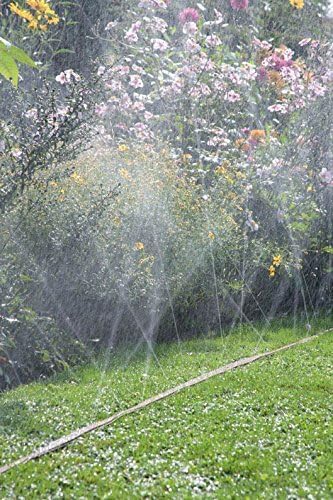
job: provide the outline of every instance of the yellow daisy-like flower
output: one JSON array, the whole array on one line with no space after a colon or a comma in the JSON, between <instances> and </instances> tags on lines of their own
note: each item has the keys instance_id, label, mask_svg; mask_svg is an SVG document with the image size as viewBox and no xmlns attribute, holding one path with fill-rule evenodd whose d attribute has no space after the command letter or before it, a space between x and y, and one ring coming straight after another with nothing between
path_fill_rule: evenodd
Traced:
<instances>
[{"instance_id":1,"label":"yellow daisy-like flower","mask_svg":"<svg viewBox=\"0 0 333 500\"><path fill-rule=\"evenodd\" d=\"M73 172L70 177L75 183L79 185L83 185L85 182L84 178L76 172Z\"/></svg>"},{"instance_id":2,"label":"yellow daisy-like flower","mask_svg":"<svg viewBox=\"0 0 333 500\"><path fill-rule=\"evenodd\" d=\"M122 167L119 171L120 176L125 179L128 180L132 179L131 178L130 174L127 169L123 168Z\"/></svg>"},{"instance_id":3,"label":"yellow daisy-like flower","mask_svg":"<svg viewBox=\"0 0 333 500\"><path fill-rule=\"evenodd\" d=\"M29 10L19 7L16 3L12 2L13 3L10 3L9 7L12 13L15 14L23 19L30 22L30 23L34 20L34 16L33 15Z\"/></svg>"},{"instance_id":4,"label":"yellow daisy-like flower","mask_svg":"<svg viewBox=\"0 0 333 500\"><path fill-rule=\"evenodd\" d=\"M290 1L290 5L295 8L301 10L299 9L303 9L304 5L304 0L288 0Z\"/></svg>"},{"instance_id":5,"label":"yellow daisy-like flower","mask_svg":"<svg viewBox=\"0 0 333 500\"><path fill-rule=\"evenodd\" d=\"M134 246L135 250L140 251L144 249L144 244L142 242L138 241L139 242L136 242Z\"/></svg>"},{"instance_id":6,"label":"yellow daisy-like flower","mask_svg":"<svg viewBox=\"0 0 333 500\"><path fill-rule=\"evenodd\" d=\"M281 255L277 255L273 257L273 263L272 261L273 266L277 267L281 265L282 259Z\"/></svg>"},{"instance_id":7,"label":"yellow daisy-like flower","mask_svg":"<svg viewBox=\"0 0 333 500\"><path fill-rule=\"evenodd\" d=\"M125 152L129 150L129 147L128 146L124 144L120 144L118 147L118 151L123 152Z\"/></svg>"},{"instance_id":8,"label":"yellow daisy-like flower","mask_svg":"<svg viewBox=\"0 0 333 500\"><path fill-rule=\"evenodd\" d=\"M36 30L46 31L48 29L48 25L53 24L58 24L60 20L59 17L46 0L26 0L26 5L35 12L31 12L30 10L22 8L15 2L11 2L9 6L12 13L18 16L28 22L29 29Z\"/></svg>"},{"instance_id":9,"label":"yellow daisy-like flower","mask_svg":"<svg viewBox=\"0 0 333 500\"><path fill-rule=\"evenodd\" d=\"M192 155L188 153L184 153L182 156L182 160L186 163L190 160L192 159Z\"/></svg>"},{"instance_id":10,"label":"yellow daisy-like flower","mask_svg":"<svg viewBox=\"0 0 333 500\"><path fill-rule=\"evenodd\" d=\"M276 269L275 268L273 265L271 265L268 270L269 271L269 275L272 279L274 277L276 273Z\"/></svg>"},{"instance_id":11,"label":"yellow daisy-like flower","mask_svg":"<svg viewBox=\"0 0 333 500\"><path fill-rule=\"evenodd\" d=\"M214 240L215 239L215 235L213 231L209 231L208 236L211 240Z\"/></svg>"},{"instance_id":12,"label":"yellow daisy-like flower","mask_svg":"<svg viewBox=\"0 0 333 500\"><path fill-rule=\"evenodd\" d=\"M37 19L33 18L29 23L28 25L29 29L33 30L37 30L39 28L38 21Z\"/></svg>"}]
</instances>

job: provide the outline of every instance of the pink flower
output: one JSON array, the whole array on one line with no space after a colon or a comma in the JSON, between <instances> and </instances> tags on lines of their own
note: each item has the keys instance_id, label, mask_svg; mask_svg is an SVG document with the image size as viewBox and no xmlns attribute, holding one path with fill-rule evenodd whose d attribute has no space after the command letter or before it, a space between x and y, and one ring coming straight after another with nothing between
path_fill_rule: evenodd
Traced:
<instances>
[{"instance_id":1,"label":"pink flower","mask_svg":"<svg viewBox=\"0 0 333 500\"><path fill-rule=\"evenodd\" d=\"M328 171L328 170L325 166L321 171L319 175L319 177L322 183L328 186L332 186L333 188L333 172Z\"/></svg>"},{"instance_id":2,"label":"pink flower","mask_svg":"<svg viewBox=\"0 0 333 500\"><path fill-rule=\"evenodd\" d=\"M161 18L157 17L153 17L151 21L151 27L154 31L158 31L163 34L164 33L165 33L168 27L168 23Z\"/></svg>"},{"instance_id":3,"label":"pink flower","mask_svg":"<svg viewBox=\"0 0 333 500\"><path fill-rule=\"evenodd\" d=\"M198 11L196 9L192 8L185 8L184 10L180 12L179 16L179 20L181 24L186 24L184 23L192 22L197 23L200 17L200 15Z\"/></svg>"},{"instance_id":4,"label":"pink flower","mask_svg":"<svg viewBox=\"0 0 333 500\"><path fill-rule=\"evenodd\" d=\"M259 71L258 72L258 80L261 81L265 80L267 76L267 71L264 67L260 67Z\"/></svg>"},{"instance_id":5,"label":"pink flower","mask_svg":"<svg viewBox=\"0 0 333 500\"><path fill-rule=\"evenodd\" d=\"M71 69L68 69L56 76L55 80L61 84L62 85L71 83L72 79L72 78L77 82L81 80L81 77Z\"/></svg>"},{"instance_id":6,"label":"pink flower","mask_svg":"<svg viewBox=\"0 0 333 500\"><path fill-rule=\"evenodd\" d=\"M129 43L136 43L138 40L138 36L137 34L141 27L141 23L142 24L139 20L131 25L131 27L125 34L125 40Z\"/></svg>"},{"instance_id":7,"label":"pink flower","mask_svg":"<svg viewBox=\"0 0 333 500\"><path fill-rule=\"evenodd\" d=\"M132 109L135 111L143 111L145 110L145 106L144 103L139 101L135 101L133 104Z\"/></svg>"},{"instance_id":8,"label":"pink flower","mask_svg":"<svg viewBox=\"0 0 333 500\"><path fill-rule=\"evenodd\" d=\"M142 88L144 85L142 80L140 76L136 74L132 75L130 75L130 80L129 85L130 85L135 88Z\"/></svg>"},{"instance_id":9,"label":"pink flower","mask_svg":"<svg viewBox=\"0 0 333 500\"><path fill-rule=\"evenodd\" d=\"M232 90L225 94L224 99L225 100L232 103L237 102L241 100L241 98L239 94Z\"/></svg>"},{"instance_id":10,"label":"pink flower","mask_svg":"<svg viewBox=\"0 0 333 500\"><path fill-rule=\"evenodd\" d=\"M151 41L153 45L153 50L156 51L163 51L167 50L169 45L168 44L167 42L161 39L152 39Z\"/></svg>"},{"instance_id":11,"label":"pink flower","mask_svg":"<svg viewBox=\"0 0 333 500\"><path fill-rule=\"evenodd\" d=\"M269 106L268 109L271 112L277 112L282 114L286 114L288 111L287 105L285 104L276 103L276 104Z\"/></svg>"},{"instance_id":12,"label":"pink flower","mask_svg":"<svg viewBox=\"0 0 333 500\"><path fill-rule=\"evenodd\" d=\"M273 54L271 58L272 64L275 69L279 71L281 69L284 67L289 67L293 65L293 62L291 58L284 57L277 54Z\"/></svg>"},{"instance_id":13,"label":"pink flower","mask_svg":"<svg viewBox=\"0 0 333 500\"><path fill-rule=\"evenodd\" d=\"M153 117L154 119L154 115L150 112L149 111L145 111L144 116L145 120L148 121L152 119Z\"/></svg>"},{"instance_id":14,"label":"pink flower","mask_svg":"<svg viewBox=\"0 0 333 500\"><path fill-rule=\"evenodd\" d=\"M95 106L95 113L99 116L101 117L105 115L108 109L108 106L104 103L102 103Z\"/></svg>"},{"instance_id":15,"label":"pink flower","mask_svg":"<svg viewBox=\"0 0 333 500\"><path fill-rule=\"evenodd\" d=\"M213 34L208 36L207 36L205 41L206 45L206 46L211 48L216 47L222 44L221 40L217 35Z\"/></svg>"},{"instance_id":16,"label":"pink flower","mask_svg":"<svg viewBox=\"0 0 333 500\"><path fill-rule=\"evenodd\" d=\"M192 22L188 22L183 25L183 33L187 35L191 35L195 34L198 30L196 23Z\"/></svg>"},{"instance_id":17,"label":"pink flower","mask_svg":"<svg viewBox=\"0 0 333 500\"><path fill-rule=\"evenodd\" d=\"M188 38L185 43L185 49L187 52L191 52L191 53L200 51L201 48L199 44L195 43L197 42L191 38Z\"/></svg>"},{"instance_id":18,"label":"pink flower","mask_svg":"<svg viewBox=\"0 0 333 500\"><path fill-rule=\"evenodd\" d=\"M230 4L233 10L242 10L247 9L249 4L249 0L230 0Z\"/></svg>"},{"instance_id":19,"label":"pink flower","mask_svg":"<svg viewBox=\"0 0 333 500\"><path fill-rule=\"evenodd\" d=\"M135 64L132 65L132 70L136 72L137 73L142 75L146 73L144 69L140 66Z\"/></svg>"},{"instance_id":20,"label":"pink flower","mask_svg":"<svg viewBox=\"0 0 333 500\"><path fill-rule=\"evenodd\" d=\"M255 37L254 37L253 41L253 45L261 50L269 50L272 48L272 44L265 40L262 41Z\"/></svg>"},{"instance_id":21,"label":"pink flower","mask_svg":"<svg viewBox=\"0 0 333 500\"><path fill-rule=\"evenodd\" d=\"M55 80L62 85L64 85L68 83L69 83L64 72L62 72L56 76Z\"/></svg>"}]
</instances>

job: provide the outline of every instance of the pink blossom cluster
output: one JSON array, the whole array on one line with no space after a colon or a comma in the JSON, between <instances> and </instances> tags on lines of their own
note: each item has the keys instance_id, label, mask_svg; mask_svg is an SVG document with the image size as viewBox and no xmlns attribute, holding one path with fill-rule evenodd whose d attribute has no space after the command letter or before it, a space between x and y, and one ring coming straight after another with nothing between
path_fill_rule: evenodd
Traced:
<instances>
[{"instance_id":1,"label":"pink blossom cluster","mask_svg":"<svg viewBox=\"0 0 333 500\"><path fill-rule=\"evenodd\" d=\"M169 26L169 19L161 9L167 8L168 2L150 0L141 0L140 7L145 9L144 15L139 14L123 32L126 50L122 62L109 70L104 69L99 72L110 94L109 100L96 107L96 113L101 116L108 115L118 131L130 133L143 140L154 137L156 130L165 133L166 117L171 123L175 116L188 115L188 109L195 109L211 117L203 127L197 126L200 116L196 117L196 126L205 148L227 148L238 137L236 132L229 132L223 124L216 125L215 115L219 115L227 122L231 122L236 114L240 115L242 109L246 110L252 94L276 93L276 99L267 104L267 111L282 114L288 114L305 107L313 100L323 96L326 91L325 79L329 79L328 73L318 75L314 72L307 78L308 71L305 65L297 60L292 50L286 47L274 48L270 42L255 38L253 42L254 54L250 61L242 60L241 56L234 57L232 63L226 61L224 57L222 14L214 9L213 19L205 19L205 13L189 6L179 12L176 26ZM248 2L233 2L233 8L241 10L248 7ZM302 40L301 46L310 48L312 41ZM194 126L194 121L189 118L190 128ZM248 119L246 111L242 118Z\"/></svg>"},{"instance_id":2,"label":"pink blossom cluster","mask_svg":"<svg viewBox=\"0 0 333 500\"><path fill-rule=\"evenodd\" d=\"M249 4L249 0L230 0L230 4L233 10L243 10L248 8Z\"/></svg>"}]
</instances>

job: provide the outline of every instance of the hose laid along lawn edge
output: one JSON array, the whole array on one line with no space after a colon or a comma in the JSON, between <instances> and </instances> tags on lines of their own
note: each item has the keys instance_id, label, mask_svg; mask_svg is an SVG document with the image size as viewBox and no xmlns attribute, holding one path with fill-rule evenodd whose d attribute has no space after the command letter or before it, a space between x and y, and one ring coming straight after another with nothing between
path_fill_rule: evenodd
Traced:
<instances>
[{"instance_id":1,"label":"hose laid along lawn edge","mask_svg":"<svg viewBox=\"0 0 333 500\"><path fill-rule=\"evenodd\" d=\"M213 377L252 363L259 360L273 355L277 353L308 342L313 340L326 333L333 331L333 327L312 336L303 338L297 341L280 347L274 350L243 358L203 374L149 398L131 407L118 412L107 418L82 427L67 435L53 441L46 445L39 448L33 452L6 465L0 467L0 475L17 466L39 458L47 454L55 451L66 446L75 440L84 435L102 427L109 425L120 418L138 411L154 403L176 394L185 389L203 382Z\"/></svg>"}]
</instances>

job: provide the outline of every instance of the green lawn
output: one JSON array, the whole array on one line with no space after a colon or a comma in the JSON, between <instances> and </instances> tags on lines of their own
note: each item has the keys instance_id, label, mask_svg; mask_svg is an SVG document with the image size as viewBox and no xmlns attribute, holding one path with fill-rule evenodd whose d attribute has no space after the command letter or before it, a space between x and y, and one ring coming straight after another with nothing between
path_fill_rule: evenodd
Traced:
<instances>
[{"instance_id":1,"label":"green lawn","mask_svg":"<svg viewBox=\"0 0 333 500\"><path fill-rule=\"evenodd\" d=\"M195 496L214 498L333 498L333 433L332 422L333 398L332 394L333 332L309 343L208 381L86 436L64 449L17 468L0 477L0 498L129 498L150 497L191 498ZM91 366L64 373L44 382L21 387L0 396L0 463L5 464L36 447L97 419L104 418L121 409L199 374L244 356L272 349L306 335L304 327L283 327L280 322L268 328L243 328L224 338L197 339L179 344L159 346L156 350L159 363L152 359L148 360L144 350L139 350L130 360L125 353L114 356L108 364L100 360ZM332 319L318 321L313 331L333 326Z\"/></svg>"}]
</instances>

